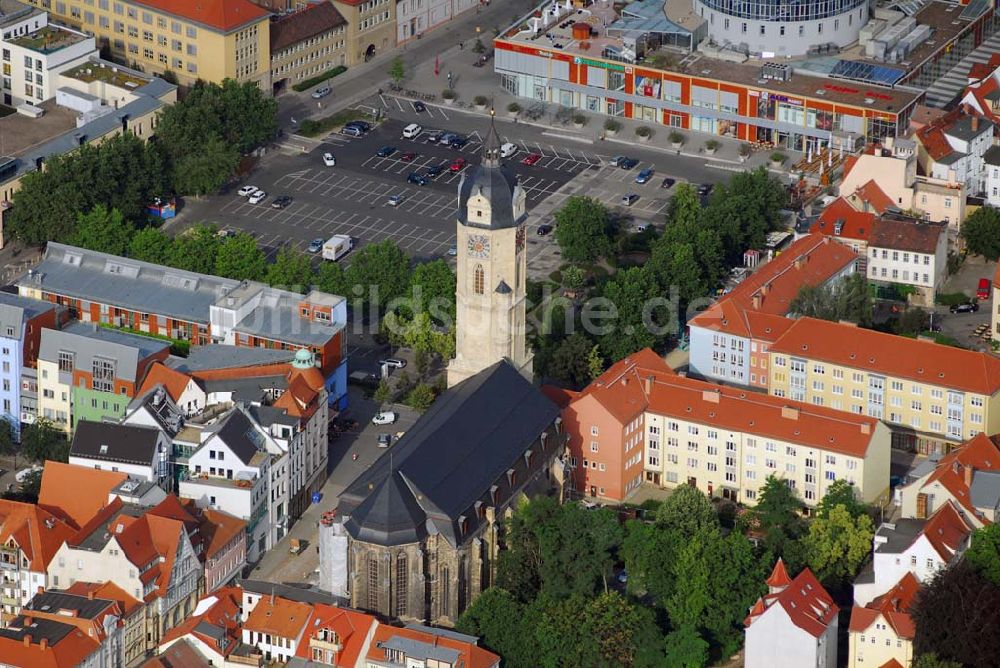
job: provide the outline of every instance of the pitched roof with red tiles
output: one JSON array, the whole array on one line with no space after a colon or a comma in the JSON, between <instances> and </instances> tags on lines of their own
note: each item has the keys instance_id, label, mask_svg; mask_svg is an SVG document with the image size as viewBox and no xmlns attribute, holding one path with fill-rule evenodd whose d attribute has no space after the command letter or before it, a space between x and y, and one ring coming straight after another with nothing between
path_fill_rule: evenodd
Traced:
<instances>
[{"instance_id":1,"label":"pitched roof with red tiles","mask_svg":"<svg viewBox=\"0 0 1000 668\"><path fill-rule=\"evenodd\" d=\"M229 32L246 25L269 17L271 12L246 0L215 0L208 2L201 0L136 0L136 3L162 13L175 16L218 31Z\"/></svg>"},{"instance_id":2,"label":"pitched roof with red tiles","mask_svg":"<svg viewBox=\"0 0 1000 668\"><path fill-rule=\"evenodd\" d=\"M751 611L763 609L759 614L749 614L743 623L749 628L757 618L775 605L780 605L795 625L815 637L820 637L837 616L839 609L832 598L815 577L809 568L805 568L793 579L789 585L776 593L766 595L760 599Z\"/></svg>"},{"instance_id":3,"label":"pitched roof with red tiles","mask_svg":"<svg viewBox=\"0 0 1000 668\"><path fill-rule=\"evenodd\" d=\"M936 120L920 129L915 133L915 138L919 141L930 158L935 161L939 161L955 152L949 143L941 122L949 116L946 116Z\"/></svg>"},{"instance_id":4,"label":"pitched roof with red tiles","mask_svg":"<svg viewBox=\"0 0 1000 668\"><path fill-rule=\"evenodd\" d=\"M110 600L117 602L127 616L136 610L142 603L138 600L110 581L102 583L75 581L66 591L71 594L88 595L92 592L95 598Z\"/></svg>"},{"instance_id":5,"label":"pitched roof with red tiles","mask_svg":"<svg viewBox=\"0 0 1000 668\"><path fill-rule=\"evenodd\" d=\"M159 385L163 386L167 393L174 402L178 402L189 384L193 379L189 375L165 365L158 361L151 365L136 396L142 396Z\"/></svg>"},{"instance_id":6,"label":"pitched roof with red tiles","mask_svg":"<svg viewBox=\"0 0 1000 668\"><path fill-rule=\"evenodd\" d=\"M907 572L892 588L863 607L853 606L849 626L851 632L865 632L880 616L890 625L899 638L913 640L915 633L915 625L908 612L920 587L920 583L912 572Z\"/></svg>"},{"instance_id":7,"label":"pitched roof with red tiles","mask_svg":"<svg viewBox=\"0 0 1000 668\"><path fill-rule=\"evenodd\" d=\"M648 397L648 412L729 430L752 433L764 438L771 438L855 457L865 457L873 441L879 421L872 417L796 401L733 387L720 386L709 382L681 376L663 376L655 379Z\"/></svg>"},{"instance_id":8,"label":"pitched roof with red tiles","mask_svg":"<svg viewBox=\"0 0 1000 668\"><path fill-rule=\"evenodd\" d=\"M243 625L244 629L256 632L275 635L284 638L299 639L310 620L313 610L310 605L275 596L263 596L257 603Z\"/></svg>"},{"instance_id":9,"label":"pitched roof with red tiles","mask_svg":"<svg viewBox=\"0 0 1000 668\"><path fill-rule=\"evenodd\" d=\"M943 387L990 396L1000 390L1000 359L989 354L871 330L847 323L840 323L804 317L795 320L792 325L770 348L771 353L795 356Z\"/></svg>"},{"instance_id":10,"label":"pitched roof with red tiles","mask_svg":"<svg viewBox=\"0 0 1000 668\"><path fill-rule=\"evenodd\" d=\"M921 532L945 563L950 563L971 533L975 528L963 517L953 502L949 500L937 510L925 524Z\"/></svg>"},{"instance_id":11,"label":"pitched roof with red tiles","mask_svg":"<svg viewBox=\"0 0 1000 668\"><path fill-rule=\"evenodd\" d=\"M874 213L856 210L845 197L837 197L820 215L811 227L810 232L816 234L822 234L841 238L867 241L876 222L876 217Z\"/></svg>"},{"instance_id":12,"label":"pitched roof with red tiles","mask_svg":"<svg viewBox=\"0 0 1000 668\"><path fill-rule=\"evenodd\" d=\"M46 572L50 562L64 542L73 536L74 529L57 516L36 505L5 500L0 500L0 545L6 545L12 539L16 542L29 562L29 570L36 572Z\"/></svg>"},{"instance_id":13,"label":"pitched roof with red tiles","mask_svg":"<svg viewBox=\"0 0 1000 668\"><path fill-rule=\"evenodd\" d=\"M500 657L493 653L475 644L444 635L440 635L414 628L401 628L380 624L376 630L367 653L368 660L388 663L389 657L383 644L390 643L395 637L432 646L444 647L460 652L460 658L456 661L456 665L461 665L465 668L492 668L499 665Z\"/></svg>"},{"instance_id":14,"label":"pitched roof with red tiles","mask_svg":"<svg viewBox=\"0 0 1000 668\"><path fill-rule=\"evenodd\" d=\"M314 367L303 369L292 366L288 375L288 387L274 403L273 406L286 411L291 416L307 419L317 410L317 401L324 387L324 380L318 368Z\"/></svg>"},{"instance_id":15,"label":"pitched roof with red tiles","mask_svg":"<svg viewBox=\"0 0 1000 668\"><path fill-rule=\"evenodd\" d=\"M648 398L645 392L645 382L648 377L675 376L673 371L662 358L649 348L645 348L617 362L592 382L572 400L573 405L587 397L593 397L621 423L629 422L648 405Z\"/></svg>"},{"instance_id":16,"label":"pitched roof with red tiles","mask_svg":"<svg viewBox=\"0 0 1000 668\"><path fill-rule=\"evenodd\" d=\"M204 597L199 601L193 614L180 624L168 630L160 641L160 646L191 634L224 656L228 656L239 644L241 638L240 623L240 615L242 600L242 590L234 587L223 587ZM204 632L203 624L210 626L222 631L221 635L229 640L224 646L220 646L217 637Z\"/></svg>"},{"instance_id":17,"label":"pitched roof with red tiles","mask_svg":"<svg viewBox=\"0 0 1000 668\"><path fill-rule=\"evenodd\" d=\"M328 32L346 24L346 20L334 6L331 2L322 2L308 5L303 9L273 21L270 25L270 50L272 55L292 45L321 34Z\"/></svg>"},{"instance_id":18,"label":"pitched roof with red tiles","mask_svg":"<svg viewBox=\"0 0 1000 668\"><path fill-rule=\"evenodd\" d=\"M212 558L230 543L236 537L246 530L246 521L221 511L206 508L203 512L204 520L199 528L204 540L203 558Z\"/></svg>"},{"instance_id":19,"label":"pitched roof with red tiles","mask_svg":"<svg viewBox=\"0 0 1000 668\"><path fill-rule=\"evenodd\" d=\"M782 587L790 585L792 580L787 571L782 558L779 557L773 569L771 574L765 582L770 587Z\"/></svg>"},{"instance_id":20,"label":"pitched roof with red tiles","mask_svg":"<svg viewBox=\"0 0 1000 668\"><path fill-rule=\"evenodd\" d=\"M160 654L147 660L141 664L141 668L202 668L206 665L205 658L185 639L181 639Z\"/></svg>"},{"instance_id":21,"label":"pitched roof with red tiles","mask_svg":"<svg viewBox=\"0 0 1000 668\"><path fill-rule=\"evenodd\" d=\"M745 313L754 311L780 316L787 314L801 287L822 285L846 270L858 260L857 254L842 244L834 243L827 236L820 234L809 234L797 240L771 261L761 266L736 287L690 321L691 325L750 338L752 332Z\"/></svg>"},{"instance_id":22,"label":"pitched roof with red tiles","mask_svg":"<svg viewBox=\"0 0 1000 668\"><path fill-rule=\"evenodd\" d=\"M856 189L853 196L869 206L878 214L883 214L891 208L895 207L896 203L892 200L878 184L873 178Z\"/></svg>"},{"instance_id":23,"label":"pitched roof with red tiles","mask_svg":"<svg viewBox=\"0 0 1000 668\"><path fill-rule=\"evenodd\" d=\"M561 409L565 408L577 397L579 393L575 391L546 384L541 386L541 392ZM1000 265L998 265L998 271L1000 271Z\"/></svg>"},{"instance_id":24,"label":"pitched roof with red tiles","mask_svg":"<svg viewBox=\"0 0 1000 668\"><path fill-rule=\"evenodd\" d=\"M72 625L45 619L35 622L46 627L46 647L41 646L42 638L32 638L32 629L21 627L26 618L18 617L6 628L0 629L0 660L4 665L21 666L28 668L74 668L85 663L85 659L100 650L100 643ZM36 630L35 637L40 634Z\"/></svg>"},{"instance_id":25,"label":"pitched roof with red tiles","mask_svg":"<svg viewBox=\"0 0 1000 668\"><path fill-rule=\"evenodd\" d=\"M310 635L321 629L334 631L341 648L337 655L337 664L344 666L355 666L364 648L369 632L378 622L374 616L357 611L323 604L314 604L312 618L307 625ZM309 643L305 641L298 643L296 657L311 659Z\"/></svg>"},{"instance_id":26,"label":"pitched roof with red tiles","mask_svg":"<svg viewBox=\"0 0 1000 668\"><path fill-rule=\"evenodd\" d=\"M890 660L882 664L879 668L905 668L901 663L894 658L891 658Z\"/></svg>"},{"instance_id":27,"label":"pitched roof with red tiles","mask_svg":"<svg viewBox=\"0 0 1000 668\"><path fill-rule=\"evenodd\" d=\"M109 493L128 477L125 473L99 470L91 468L51 461L46 461L43 472L38 504L50 511L65 518L76 527L82 527L103 507L107 505Z\"/></svg>"},{"instance_id":28,"label":"pitched roof with red tiles","mask_svg":"<svg viewBox=\"0 0 1000 668\"><path fill-rule=\"evenodd\" d=\"M947 235L947 223L925 221L901 217L882 217L874 227L869 242L869 246L895 250L935 255L940 240Z\"/></svg>"}]
</instances>

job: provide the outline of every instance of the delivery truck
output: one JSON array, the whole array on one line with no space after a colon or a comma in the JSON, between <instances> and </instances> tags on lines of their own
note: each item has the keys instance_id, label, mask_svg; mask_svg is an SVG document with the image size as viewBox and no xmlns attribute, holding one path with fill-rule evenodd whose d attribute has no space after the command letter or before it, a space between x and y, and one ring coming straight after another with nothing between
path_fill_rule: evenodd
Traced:
<instances>
[{"instance_id":1,"label":"delivery truck","mask_svg":"<svg viewBox=\"0 0 1000 668\"><path fill-rule=\"evenodd\" d=\"M322 251L322 257L327 260L337 261L353 249L353 239L347 235L334 235L324 243Z\"/></svg>"}]
</instances>

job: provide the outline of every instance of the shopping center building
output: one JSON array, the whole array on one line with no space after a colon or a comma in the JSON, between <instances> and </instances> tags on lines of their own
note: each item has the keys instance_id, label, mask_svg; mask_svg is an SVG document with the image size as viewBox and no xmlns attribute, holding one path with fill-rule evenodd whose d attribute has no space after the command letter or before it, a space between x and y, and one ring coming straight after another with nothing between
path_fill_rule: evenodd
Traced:
<instances>
[{"instance_id":1,"label":"shopping center building","mask_svg":"<svg viewBox=\"0 0 1000 668\"><path fill-rule=\"evenodd\" d=\"M642 0L621 6L609 0L567 0L542 4L495 38L495 68L506 91L530 100L682 129L802 150L843 145L849 149L868 140L904 134L915 106L923 100L925 87L950 69L994 31L996 22L992 0L970 0L969 4L939 0L908 0L889 10L869 0Z\"/></svg>"}]
</instances>

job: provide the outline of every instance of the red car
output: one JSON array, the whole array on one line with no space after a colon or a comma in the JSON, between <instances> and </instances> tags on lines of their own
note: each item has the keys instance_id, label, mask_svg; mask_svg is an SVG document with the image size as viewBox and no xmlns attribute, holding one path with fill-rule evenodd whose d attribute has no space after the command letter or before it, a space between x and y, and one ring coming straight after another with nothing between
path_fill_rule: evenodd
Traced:
<instances>
[{"instance_id":1,"label":"red car","mask_svg":"<svg viewBox=\"0 0 1000 668\"><path fill-rule=\"evenodd\" d=\"M530 154L522 160L522 164L527 166L531 166L538 162L542 157L540 154Z\"/></svg>"},{"instance_id":2,"label":"red car","mask_svg":"<svg viewBox=\"0 0 1000 668\"><path fill-rule=\"evenodd\" d=\"M418 155L414 152L404 152L400 157L401 161L408 162L413 161Z\"/></svg>"},{"instance_id":3,"label":"red car","mask_svg":"<svg viewBox=\"0 0 1000 668\"><path fill-rule=\"evenodd\" d=\"M981 302L989 299L991 295L991 281L987 278L981 278L978 285L977 292L977 297Z\"/></svg>"},{"instance_id":4,"label":"red car","mask_svg":"<svg viewBox=\"0 0 1000 668\"><path fill-rule=\"evenodd\" d=\"M450 163L449 170L452 172L458 172L462 170L466 165L466 160L463 158L456 158Z\"/></svg>"}]
</instances>

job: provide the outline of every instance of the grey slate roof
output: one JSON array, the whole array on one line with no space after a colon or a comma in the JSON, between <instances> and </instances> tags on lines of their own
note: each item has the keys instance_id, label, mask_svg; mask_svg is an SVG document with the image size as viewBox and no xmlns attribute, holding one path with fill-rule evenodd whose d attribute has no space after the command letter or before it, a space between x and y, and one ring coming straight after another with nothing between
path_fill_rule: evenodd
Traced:
<instances>
[{"instance_id":1,"label":"grey slate roof","mask_svg":"<svg viewBox=\"0 0 1000 668\"><path fill-rule=\"evenodd\" d=\"M972 504L976 508L997 508L1000 503L1000 472L988 471L977 471L973 472L972 483L970 487L970 494L969 498Z\"/></svg>"},{"instance_id":2,"label":"grey slate roof","mask_svg":"<svg viewBox=\"0 0 1000 668\"><path fill-rule=\"evenodd\" d=\"M426 661L430 660L442 662L454 666L462 654L458 650L401 636L392 636L381 643L384 649L400 651L407 657Z\"/></svg>"},{"instance_id":3,"label":"grey slate roof","mask_svg":"<svg viewBox=\"0 0 1000 668\"><path fill-rule=\"evenodd\" d=\"M173 357L169 358L166 363L169 367L186 372L190 372L207 369L219 369L287 362L293 361L296 351L292 350L282 350L253 347L240 347L232 345L212 344L192 347L187 358Z\"/></svg>"},{"instance_id":4,"label":"grey slate roof","mask_svg":"<svg viewBox=\"0 0 1000 668\"><path fill-rule=\"evenodd\" d=\"M96 598L91 599L84 595L71 594L55 589L36 594L22 610L26 611L31 610L56 614L61 610L73 610L77 618L94 619L109 607L114 605L114 601Z\"/></svg>"},{"instance_id":5,"label":"grey slate roof","mask_svg":"<svg viewBox=\"0 0 1000 668\"><path fill-rule=\"evenodd\" d=\"M247 403L260 402L269 389L283 389L287 387L287 379L285 375L280 376L256 376L248 378L222 379L215 379L203 381L202 383L206 392L232 392L232 402L237 403Z\"/></svg>"},{"instance_id":6,"label":"grey slate roof","mask_svg":"<svg viewBox=\"0 0 1000 668\"><path fill-rule=\"evenodd\" d=\"M876 552L894 554L902 553L913 543L922 531L927 520L907 519L900 519L893 523L894 529L884 523L876 532L876 538L882 538L886 539L885 543L878 546Z\"/></svg>"},{"instance_id":7,"label":"grey slate roof","mask_svg":"<svg viewBox=\"0 0 1000 668\"><path fill-rule=\"evenodd\" d=\"M493 166L479 165L473 169L471 175L463 174L458 189L458 216L460 224L487 229L502 229L516 226L523 220L526 214L515 220L513 216L513 205L515 189L520 187L514 174L505 166ZM467 207L469 198L480 193L491 202L491 215L489 224L479 223L473 220L469 220Z\"/></svg>"},{"instance_id":8,"label":"grey slate roof","mask_svg":"<svg viewBox=\"0 0 1000 668\"><path fill-rule=\"evenodd\" d=\"M245 414L240 410L232 410L219 424L215 433L232 451L243 463L249 465L254 456L259 451L258 442L255 438L260 435Z\"/></svg>"},{"instance_id":9,"label":"grey slate roof","mask_svg":"<svg viewBox=\"0 0 1000 668\"><path fill-rule=\"evenodd\" d=\"M984 155L984 163L995 166L1000 166L1000 146L994 145L987 149ZM997 92L1000 92L999 88Z\"/></svg>"},{"instance_id":10,"label":"grey slate roof","mask_svg":"<svg viewBox=\"0 0 1000 668\"><path fill-rule=\"evenodd\" d=\"M7 338L21 339L25 323L43 313L53 310L57 307L50 302L23 297L19 295L0 291L0 336L7 336L7 328L13 328L15 335Z\"/></svg>"},{"instance_id":11,"label":"grey slate roof","mask_svg":"<svg viewBox=\"0 0 1000 668\"><path fill-rule=\"evenodd\" d=\"M319 590L313 587L304 585L284 584L258 580L243 579L238 581L239 586L246 591L262 595L274 595L285 599L308 604L325 604L343 607L344 599Z\"/></svg>"},{"instance_id":12,"label":"grey slate roof","mask_svg":"<svg viewBox=\"0 0 1000 668\"><path fill-rule=\"evenodd\" d=\"M75 356L74 364L78 368L90 371L95 357L103 357L113 359L118 362L116 373L118 378L138 383L137 372L138 366L141 361L168 348L170 344L164 340L147 337L98 326L94 324L73 321L61 330L45 328L42 332L38 358L45 361L57 362L59 351L73 352Z\"/></svg>"},{"instance_id":13,"label":"grey slate roof","mask_svg":"<svg viewBox=\"0 0 1000 668\"><path fill-rule=\"evenodd\" d=\"M345 527L355 539L385 545L407 544L421 537L426 527L442 534L453 546L463 542L457 522L463 514L470 528L465 535L472 535L479 520L473 509L476 501L489 499L490 489L496 484L499 501L508 498L528 474L524 454L559 415L559 409L508 362L504 359L444 392L427 412L385 454L348 486L339 499L339 510L346 519ZM504 474L512 468L519 476L512 487ZM543 457L535 457L532 461L536 471Z\"/></svg>"},{"instance_id":14,"label":"grey slate roof","mask_svg":"<svg viewBox=\"0 0 1000 668\"><path fill-rule=\"evenodd\" d=\"M70 455L84 458L142 465L150 465L154 460L157 450L159 432L156 428L81 420L77 425L70 449Z\"/></svg>"},{"instance_id":15,"label":"grey slate roof","mask_svg":"<svg viewBox=\"0 0 1000 668\"><path fill-rule=\"evenodd\" d=\"M44 638L50 647L56 644L77 628L75 626L43 618L33 618L31 625L25 626L26 619L24 615L19 615L9 623L7 628L0 628L0 637L7 638L21 643L26 635L31 635L31 643L38 643Z\"/></svg>"}]
</instances>

